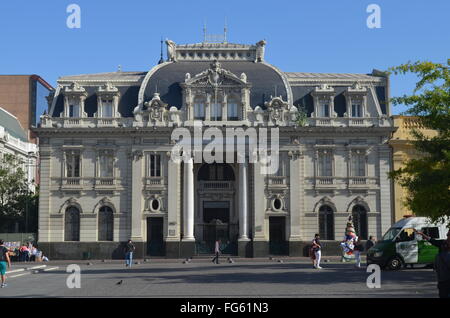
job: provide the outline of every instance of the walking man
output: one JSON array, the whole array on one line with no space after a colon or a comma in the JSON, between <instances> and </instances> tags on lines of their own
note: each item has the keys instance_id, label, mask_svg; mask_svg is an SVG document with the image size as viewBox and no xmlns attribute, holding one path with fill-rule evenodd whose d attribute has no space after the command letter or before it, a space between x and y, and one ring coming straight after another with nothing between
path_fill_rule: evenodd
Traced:
<instances>
[{"instance_id":1,"label":"walking man","mask_svg":"<svg viewBox=\"0 0 450 318\"><path fill-rule=\"evenodd\" d=\"M439 248L439 252L435 259L435 264L434 266L436 271L438 283L439 297L442 298L450 298L450 229L447 233L447 240L436 240L426 235L422 232L416 231L417 234L421 235L424 239L428 241L433 245Z\"/></svg>"},{"instance_id":2,"label":"walking man","mask_svg":"<svg viewBox=\"0 0 450 318\"><path fill-rule=\"evenodd\" d=\"M1 284L1 288L3 288L7 286L6 282L5 284L6 278L6 272L7 266L11 268L11 264L9 256L9 251L4 245L4 241L0 239L0 266Z\"/></svg>"},{"instance_id":3,"label":"walking man","mask_svg":"<svg viewBox=\"0 0 450 318\"><path fill-rule=\"evenodd\" d=\"M319 234L315 234L315 237L312 242L312 248L315 258L313 262L314 268L318 269L322 269L322 267L320 267L321 253L321 247L320 238Z\"/></svg>"},{"instance_id":4,"label":"walking man","mask_svg":"<svg viewBox=\"0 0 450 318\"><path fill-rule=\"evenodd\" d=\"M130 238L127 243L125 249L125 253L126 267L132 268L131 267L132 265L133 253L135 249L135 247Z\"/></svg>"},{"instance_id":5,"label":"walking man","mask_svg":"<svg viewBox=\"0 0 450 318\"><path fill-rule=\"evenodd\" d=\"M366 242L365 247L365 251L367 251L376 244L376 238L373 236L369 236L369 240Z\"/></svg>"},{"instance_id":6,"label":"walking man","mask_svg":"<svg viewBox=\"0 0 450 318\"><path fill-rule=\"evenodd\" d=\"M355 266L356 268L360 268L361 266L361 253L363 252L364 248L362 243L358 237L355 243L354 248L355 262L356 260Z\"/></svg>"},{"instance_id":7,"label":"walking man","mask_svg":"<svg viewBox=\"0 0 450 318\"><path fill-rule=\"evenodd\" d=\"M212 261L214 263L219 264L220 245L221 241L220 240L216 240L215 245L215 256Z\"/></svg>"}]
</instances>

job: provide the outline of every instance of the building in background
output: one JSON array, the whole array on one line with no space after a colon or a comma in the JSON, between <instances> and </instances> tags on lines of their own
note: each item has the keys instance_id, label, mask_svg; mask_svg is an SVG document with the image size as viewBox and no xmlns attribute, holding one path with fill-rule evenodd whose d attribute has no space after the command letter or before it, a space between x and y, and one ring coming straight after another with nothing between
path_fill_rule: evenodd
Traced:
<instances>
[{"instance_id":1,"label":"building in background","mask_svg":"<svg viewBox=\"0 0 450 318\"><path fill-rule=\"evenodd\" d=\"M27 138L30 142L37 143L36 136L31 130L32 127L36 127L40 120L40 116L45 112L48 112L48 103L49 97L54 91L53 87L38 75L0 75L0 106L7 111L17 117L26 133Z\"/></svg>"},{"instance_id":2,"label":"building in background","mask_svg":"<svg viewBox=\"0 0 450 318\"><path fill-rule=\"evenodd\" d=\"M388 101L389 81L387 75L376 70L369 74L346 74L283 72L264 60L265 40L254 44L213 43L209 42L181 45L167 40L168 58L147 71L88 74L61 77L48 115L43 117L37 132L40 140L41 169L39 243L54 258L78 259L89 250L92 257L106 258L121 256L119 244L131 238L137 245L136 256L163 255L170 257L183 257L212 252L216 238L222 240L224 253L258 257L274 254L300 256L316 233L320 233L326 253L337 253L348 218L352 214L358 235L364 240L370 235L381 237L391 225L392 217L390 170L392 153L388 141L394 129ZM279 129L279 169L271 174L262 174L262 161L222 163L193 162L192 157L181 163L172 160L170 154L174 144L171 136L176 127L182 127L194 136L194 123L201 123L204 129L213 127L225 136L227 128L255 129L268 128ZM235 158L243 154L233 149L231 156Z\"/></svg>"},{"instance_id":3,"label":"building in background","mask_svg":"<svg viewBox=\"0 0 450 318\"><path fill-rule=\"evenodd\" d=\"M426 128L421 124L417 117L396 115L393 118L394 126L398 128L393 135L391 140L389 142L392 148L393 162L393 170L397 170L403 167L406 162L411 159L418 159L421 155L415 148L412 142L415 138L412 134L412 130L418 130L427 137L433 137L437 135L437 131ZM404 201L408 194L406 189L403 188L398 182L394 182L393 185L394 219L393 221L395 222L401 219L406 215L412 215L411 211L405 206Z\"/></svg>"},{"instance_id":4,"label":"building in background","mask_svg":"<svg viewBox=\"0 0 450 318\"><path fill-rule=\"evenodd\" d=\"M0 160L6 154L10 154L15 156L22 163L21 168L26 173L30 191L34 193L36 183L38 150L37 145L28 141L26 130L21 125L17 117L7 111L0 106Z\"/></svg>"}]
</instances>

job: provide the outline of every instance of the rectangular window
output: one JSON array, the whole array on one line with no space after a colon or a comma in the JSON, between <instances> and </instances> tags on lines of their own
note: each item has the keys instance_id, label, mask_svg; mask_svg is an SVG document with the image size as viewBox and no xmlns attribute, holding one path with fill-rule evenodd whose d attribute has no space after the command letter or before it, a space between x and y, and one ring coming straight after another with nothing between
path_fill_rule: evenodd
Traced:
<instances>
[{"instance_id":1,"label":"rectangular window","mask_svg":"<svg viewBox=\"0 0 450 318\"><path fill-rule=\"evenodd\" d=\"M194 119L200 120L204 120L205 118L205 108L203 103L195 103L194 106Z\"/></svg>"},{"instance_id":2,"label":"rectangular window","mask_svg":"<svg viewBox=\"0 0 450 318\"><path fill-rule=\"evenodd\" d=\"M71 152L66 154L66 177L71 178L80 177L80 154L76 152Z\"/></svg>"},{"instance_id":3,"label":"rectangular window","mask_svg":"<svg viewBox=\"0 0 450 318\"><path fill-rule=\"evenodd\" d=\"M113 104L112 100L102 100L102 108L101 117L106 118L112 118L113 116Z\"/></svg>"},{"instance_id":4,"label":"rectangular window","mask_svg":"<svg viewBox=\"0 0 450 318\"><path fill-rule=\"evenodd\" d=\"M232 120L238 120L238 108L236 103L234 102L229 102L227 105L227 112L228 120L234 121Z\"/></svg>"},{"instance_id":5,"label":"rectangular window","mask_svg":"<svg viewBox=\"0 0 450 318\"><path fill-rule=\"evenodd\" d=\"M318 175L321 176L332 176L332 155L331 151L327 151L329 152L323 152L319 154L318 171Z\"/></svg>"},{"instance_id":6,"label":"rectangular window","mask_svg":"<svg viewBox=\"0 0 450 318\"><path fill-rule=\"evenodd\" d=\"M149 176L152 177L160 177L161 175L161 156L159 155L150 154L148 158L149 158Z\"/></svg>"},{"instance_id":7,"label":"rectangular window","mask_svg":"<svg viewBox=\"0 0 450 318\"><path fill-rule=\"evenodd\" d=\"M113 156L104 154L100 156L99 161L99 177L104 178L112 178L113 176L113 164L114 160Z\"/></svg>"},{"instance_id":8,"label":"rectangular window","mask_svg":"<svg viewBox=\"0 0 450 318\"><path fill-rule=\"evenodd\" d=\"M362 108L361 104L352 104L352 117L362 117Z\"/></svg>"},{"instance_id":9,"label":"rectangular window","mask_svg":"<svg viewBox=\"0 0 450 318\"><path fill-rule=\"evenodd\" d=\"M70 118L79 118L80 116L80 109L79 105L75 104L70 104L69 107L69 114L68 114Z\"/></svg>"},{"instance_id":10,"label":"rectangular window","mask_svg":"<svg viewBox=\"0 0 450 318\"><path fill-rule=\"evenodd\" d=\"M353 153L352 156L352 162L351 160L352 168L352 176L365 176L365 155L363 154Z\"/></svg>"},{"instance_id":11,"label":"rectangular window","mask_svg":"<svg viewBox=\"0 0 450 318\"><path fill-rule=\"evenodd\" d=\"M218 103L212 103L211 106L211 121L221 121L222 119L222 104Z\"/></svg>"},{"instance_id":12,"label":"rectangular window","mask_svg":"<svg viewBox=\"0 0 450 318\"><path fill-rule=\"evenodd\" d=\"M327 103L322 103L320 104L319 113L319 117L330 117L329 110L329 104Z\"/></svg>"}]
</instances>

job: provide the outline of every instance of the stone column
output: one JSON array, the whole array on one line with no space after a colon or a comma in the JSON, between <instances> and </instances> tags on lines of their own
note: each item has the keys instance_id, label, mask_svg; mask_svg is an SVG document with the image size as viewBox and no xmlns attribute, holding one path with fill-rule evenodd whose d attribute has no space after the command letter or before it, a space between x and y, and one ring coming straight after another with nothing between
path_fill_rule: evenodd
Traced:
<instances>
[{"instance_id":1,"label":"stone column","mask_svg":"<svg viewBox=\"0 0 450 318\"><path fill-rule=\"evenodd\" d=\"M247 161L243 163L239 164L239 228L238 251L239 256L247 257L251 256L250 253L250 247L248 235L248 183L247 172L248 166Z\"/></svg>"},{"instance_id":2,"label":"stone column","mask_svg":"<svg viewBox=\"0 0 450 318\"><path fill-rule=\"evenodd\" d=\"M239 164L239 192L240 190L239 197L239 240L248 240L248 226L247 222L248 218L248 195L247 172L247 163Z\"/></svg>"},{"instance_id":3,"label":"stone column","mask_svg":"<svg viewBox=\"0 0 450 318\"><path fill-rule=\"evenodd\" d=\"M184 160L184 174L183 207L183 236L181 248L181 257L188 257L192 256L195 252L194 224L194 186L193 163L193 158L188 158Z\"/></svg>"},{"instance_id":4,"label":"stone column","mask_svg":"<svg viewBox=\"0 0 450 318\"><path fill-rule=\"evenodd\" d=\"M167 234L165 241L166 257L177 258L179 257L180 225L180 211L181 187L180 183L181 179L180 172L180 163L169 159L168 162L168 214L167 219L168 227Z\"/></svg>"},{"instance_id":5,"label":"stone column","mask_svg":"<svg viewBox=\"0 0 450 318\"><path fill-rule=\"evenodd\" d=\"M254 170L254 179L253 183L254 189L254 205L254 234L252 247L253 253L252 257L260 257L267 256L269 252L268 233L268 222L266 222L266 213L265 180L265 176L261 172L261 165L258 161L253 164Z\"/></svg>"},{"instance_id":6,"label":"stone column","mask_svg":"<svg viewBox=\"0 0 450 318\"><path fill-rule=\"evenodd\" d=\"M184 166L184 215L184 232L183 241L194 241L194 187L193 164L193 160L194 159L190 158L185 161Z\"/></svg>"},{"instance_id":7,"label":"stone column","mask_svg":"<svg viewBox=\"0 0 450 318\"><path fill-rule=\"evenodd\" d=\"M299 159L300 155L299 151L289 152L289 164L290 162L289 171L289 176L285 177L290 179L290 187L289 196L290 200L289 204L290 210L289 222L290 226L289 233L289 256L302 256L301 235L301 210L300 201L302 196L300 190L300 184L301 180L300 173L300 161Z\"/></svg>"},{"instance_id":8,"label":"stone column","mask_svg":"<svg viewBox=\"0 0 450 318\"><path fill-rule=\"evenodd\" d=\"M143 242L142 231L142 196L143 164L143 154L142 150L135 150L132 155L131 190L131 240L138 242Z\"/></svg>"}]
</instances>

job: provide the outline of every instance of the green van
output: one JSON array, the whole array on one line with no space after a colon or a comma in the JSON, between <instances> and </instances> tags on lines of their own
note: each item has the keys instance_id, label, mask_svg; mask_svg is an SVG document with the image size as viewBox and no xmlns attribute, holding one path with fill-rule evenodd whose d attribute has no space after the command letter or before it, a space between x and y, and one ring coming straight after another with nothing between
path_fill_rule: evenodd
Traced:
<instances>
[{"instance_id":1,"label":"green van","mask_svg":"<svg viewBox=\"0 0 450 318\"><path fill-rule=\"evenodd\" d=\"M446 239L446 235L448 231L445 223L430 223L429 219L424 217L410 217L408 216L394 224L385 234L379 242L367 251L367 265L372 264L378 264L382 268L388 268L392 270L397 270L407 265L420 264L430 265L434 263L435 256L438 254L438 248L427 241L423 239L421 235L415 233L415 229L437 240Z\"/></svg>"}]
</instances>

